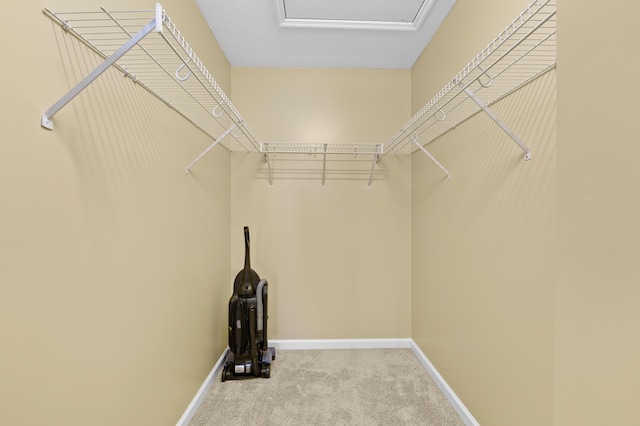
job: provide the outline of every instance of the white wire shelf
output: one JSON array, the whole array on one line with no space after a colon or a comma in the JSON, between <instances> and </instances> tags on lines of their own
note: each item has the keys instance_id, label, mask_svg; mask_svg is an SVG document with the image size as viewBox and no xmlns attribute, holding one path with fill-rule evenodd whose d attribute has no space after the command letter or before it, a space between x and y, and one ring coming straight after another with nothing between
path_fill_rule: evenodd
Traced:
<instances>
[{"instance_id":1,"label":"white wire shelf","mask_svg":"<svg viewBox=\"0 0 640 426\"><path fill-rule=\"evenodd\" d=\"M344 144L322 143L293 143L271 142L262 142L260 145L260 152L264 154L322 154L337 155L341 154L356 155L379 155L383 153L383 144Z\"/></svg>"},{"instance_id":2,"label":"white wire shelf","mask_svg":"<svg viewBox=\"0 0 640 426\"><path fill-rule=\"evenodd\" d=\"M556 0L535 0L385 144L261 143L158 2L154 10L105 10L82 12L54 12L44 9L48 16L104 58L104 62L47 110L41 117L42 127L53 129L53 116L112 65L184 117L212 138L214 142L185 168L186 173L219 142L231 151L257 151L263 154L268 167L269 182L273 184L270 159L310 155L322 158L322 181L324 186L327 158L351 155L360 159L370 155L369 187L378 160L392 151L396 153L408 144L412 145L411 152L420 149L427 155L450 177L450 172L427 151L426 145L483 109L525 152L525 159L531 158L531 151L488 109L490 105L554 67L556 59Z\"/></svg>"},{"instance_id":3,"label":"white wire shelf","mask_svg":"<svg viewBox=\"0 0 640 426\"><path fill-rule=\"evenodd\" d=\"M371 187L372 183L375 165L378 161L379 157L383 152L383 144L346 144L324 143L294 143L272 142L262 142L260 145L260 151L263 155L268 168L268 178L269 182L273 187L273 173L272 160L277 158L288 160L306 160L310 158L322 161L321 178L321 183L324 188L327 175L327 157L356 159L370 162L370 167L368 171L368 187ZM358 172L354 169L354 173Z\"/></svg>"},{"instance_id":4,"label":"white wire shelf","mask_svg":"<svg viewBox=\"0 0 640 426\"><path fill-rule=\"evenodd\" d=\"M525 159L530 159L531 153L527 147L500 122L487 107L554 67L556 62L556 7L555 0L535 0L514 20L484 49L407 122L384 146L384 156L391 152L397 152L410 143L412 152L420 149L430 156L424 147L446 132L483 110L503 128L525 152ZM448 171L438 163L441 168L449 175Z\"/></svg>"},{"instance_id":5,"label":"white wire shelf","mask_svg":"<svg viewBox=\"0 0 640 426\"><path fill-rule=\"evenodd\" d=\"M154 10L107 10L101 7L99 11L77 12L54 12L48 9L43 9L47 15L105 59L102 65L43 114L42 126L53 129L52 116L110 66L114 66L184 117L212 138L230 150L258 151L259 147L258 139L165 11L159 3Z\"/></svg>"}]
</instances>

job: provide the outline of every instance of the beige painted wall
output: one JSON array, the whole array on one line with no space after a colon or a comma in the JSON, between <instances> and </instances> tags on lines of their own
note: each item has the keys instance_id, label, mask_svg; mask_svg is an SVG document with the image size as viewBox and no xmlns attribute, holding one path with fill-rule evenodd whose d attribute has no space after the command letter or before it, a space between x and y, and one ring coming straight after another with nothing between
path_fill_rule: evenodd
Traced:
<instances>
[{"instance_id":1,"label":"beige painted wall","mask_svg":"<svg viewBox=\"0 0 640 426\"><path fill-rule=\"evenodd\" d=\"M226 345L226 305L229 295L229 153L218 147L187 176L183 167L211 142L201 132L112 68L56 115L53 132L40 128L40 114L100 62L95 56L42 14L42 2L14 2L0 30L2 49L0 122L0 236L0 423L16 425L158 425L175 424ZM167 0L162 3L227 91L231 70L193 2ZM96 10L103 2L81 0L49 0L45 5L54 10ZM109 1L108 8L148 8L152 2Z\"/></svg>"},{"instance_id":2,"label":"beige painted wall","mask_svg":"<svg viewBox=\"0 0 640 426\"><path fill-rule=\"evenodd\" d=\"M477 420L488 425L549 425L553 418L553 374L555 255L555 143L556 137L555 72L551 72L491 107L493 111L532 149L533 159L525 163L521 150L484 114L479 114L430 144L429 151L451 171L450 181L421 151L412 155L412 336ZM412 70L412 101L414 112L427 101L502 30L529 2L482 2L459 0L434 38Z\"/></svg>"},{"instance_id":3,"label":"beige painted wall","mask_svg":"<svg viewBox=\"0 0 640 426\"><path fill-rule=\"evenodd\" d=\"M235 104L242 105L242 113L262 141L272 142L331 143L384 143L409 119L410 70L325 69L233 67L232 72L232 88Z\"/></svg>"},{"instance_id":4,"label":"beige painted wall","mask_svg":"<svg viewBox=\"0 0 640 426\"><path fill-rule=\"evenodd\" d=\"M412 69L412 78L411 82L412 92L412 114L416 112L428 101L483 49L510 23L518 16L531 1L525 0L516 0L499 2L494 0L482 1L457 0L456 4L425 50L415 63Z\"/></svg>"},{"instance_id":5,"label":"beige painted wall","mask_svg":"<svg viewBox=\"0 0 640 426\"><path fill-rule=\"evenodd\" d=\"M232 153L231 212L231 267L235 272L241 268L243 259L242 226L250 225L252 240L252 264L255 270L270 281L269 333L271 338L289 339L304 338L385 338L410 337L410 161L408 156L391 157L380 163L371 189L367 189L369 162L366 173L344 174L335 171L344 168L344 161L329 164L326 187L321 188L321 171L307 172L319 165L312 157L292 161L274 160L274 187L270 188L266 175L266 166L258 154ZM232 88L235 103L261 140L277 142L384 143L409 117L410 71L232 68Z\"/></svg>"},{"instance_id":6,"label":"beige painted wall","mask_svg":"<svg viewBox=\"0 0 640 426\"><path fill-rule=\"evenodd\" d=\"M317 170L306 174L307 179L290 179L304 162L289 162L289 173L280 173L270 189L260 156L215 150L187 177L182 167L211 142L198 131L112 69L56 116L56 129L50 133L39 127L39 115L99 61L42 15L40 2L15 3L0 30L3 51L0 156L0 331L2 350L0 369L0 422L10 424L171 424L179 417L226 344L226 306L233 276L242 264L242 225L251 225L254 268L271 282L270 336L276 338L413 337L482 424L631 424L639 417L635 396L639 378L638 262L640 202L632 184L638 180L635 107L636 47L639 41L633 18L640 12L635 1L627 0L596 10L570 0L560 5L558 63L558 160L555 156L555 73L551 73L496 105L493 110L533 148L534 160L524 163L520 152L486 117L478 116L432 144L431 150L454 174L450 182L422 155L385 157L370 191L362 174L334 174L321 189ZM385 142L419 108L528 3L459 1L413 71L231 69L194 4L167 0L163 4L228 94L233 85L234 101L262 140L325 142ZM95 9L102 3L73 0L52 0L45 5L53 9ZM146 2L117 0L109 8L149 7Z\"/></svg>"},{"instance_id":7,"label":"beige painted wall","mask_svg":"<svg viewBox=\"0 0 640 426\"><path fill-rule=\"evenodd\" d=\"M603 7L586 7L584 2L568 0L558 3L558 136L557 211L559 262L556 306L555 425L637 424L640 412L637 396L640 383L640 263L640 194L638 190L640 157L638 107L640 90L634 82L638 79L640 33L636 19L640 14L640 4L631 0L618 1Z\"/></svg>"}]
</instances>

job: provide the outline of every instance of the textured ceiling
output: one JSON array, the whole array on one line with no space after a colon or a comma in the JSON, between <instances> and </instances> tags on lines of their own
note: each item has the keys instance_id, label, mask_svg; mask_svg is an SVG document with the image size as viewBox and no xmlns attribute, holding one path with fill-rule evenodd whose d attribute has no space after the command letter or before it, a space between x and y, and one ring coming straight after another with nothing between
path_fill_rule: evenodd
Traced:
<instances>
[{"instance_id":1,"label":"textured ceiling","mask_svg":"<svg viewBox=\"0 0 640 426\"><path fill-rule=\"evenodd\" d=\"M411 68L456 1L454 0L195 0L232 66L363 68L402 69Z\"/></svg>"}]
</instances>

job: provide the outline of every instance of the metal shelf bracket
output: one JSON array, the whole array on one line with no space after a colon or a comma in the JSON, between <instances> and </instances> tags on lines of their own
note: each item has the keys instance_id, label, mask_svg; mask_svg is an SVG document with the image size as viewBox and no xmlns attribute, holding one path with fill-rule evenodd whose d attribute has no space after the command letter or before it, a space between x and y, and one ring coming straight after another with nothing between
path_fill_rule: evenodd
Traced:
<instances>
[{"instance_id":1,"label":"metal shelf bracket","mask_svg":"<svg viewBox=\"0 0 640 426\"><path fill-rule=\"evenodd\" d=\"M410 138L414 144L432 160L447 176L448 179L450 179L451 175L449 171L429 152L420 144L416 137L412 134Z\"/></svg>"},{"instance_id":2,"label":"metal shelf bracket","mask_svg":"<svg viewBox=\"0 0 640 426\"><path fill-rule=\"evenodd\" d=\"M325 185L326 167L327 148L327 144L325 143L323 147L323 161L322 180L322 186L324 189Z\"/></svg>"},{"instance_id":3,"label":"metal shelf bracket","mask_svg":"<svg viewBox=\"0 0 640 426\"><path fill-rule=\"evenodd\" d=\"M502 99L556 67L556 0L532 0L530 4L501 32L413 116L384 146L384 153L381 157L391 152L396 153L408 145L412 153L419 149L426 151L423 146L430 143L483 110L523 151L525 160L531 159L531 151L491 110L488 106ZM420 135L423 145L418 144L415 140Z\"/></svg>"},{"instance_id":4,"label":"metal shelf bracket","mask_svg":"<svg viewBox=\"0 0 640 426\"><path fill-rule=\"evenodd\" d=\"M273 187L273 181L271 164L268 153L264 153L264 161L267 165L268 170L268 174L269 184L272 189Z\"/></svg>"},{"instance_id":5,"label":"metal shelf bracket","mask_svg":"<svg viewBox=\"0 0 640 426\"><path fill-rule=\"evenodd\" d=\"M531 150L508 128L478 96L467 86L466 86L460 81L459 85L472 100L495 122L525 153L524 160L531 160Z\"/></svg>"},{"instance_id":6,"label":"metal shelf bracket","mask_svg":"<svg viewBox=\"0 0 640 426\"><path fill-rule=\"evenodd\" d=\"M224 139L230 133L238 127L234 124L228 129L219 137L208 147L200 154L187 166L185 170L185 174L189 174L191 168L202 158L212 149Z\"/></svg>"},{"instance_id":7,"label":"metal shelf bracket","mask_svg":"<svg viewBox=\"0 0 640 426\"><path fill-rule=\"evenodd\" d=\"M228 135L223 145L229 150L258 151L259 141L235 107L162 7L160 3L156 3L154 9L140 10L119 10L109 11L102 7L97 11L81 11L55 12L45 8L45 14L102 58L101 64L41 115L41 126L50 130L54 128L53 117L58 112L111 66L119 70L138 85L193 124L198 129L214 140L212 145L186 168L186 173L208 151Z\"/></svg>"},{"instance_id":8,"label":"metal shelf bracket","mask_svg":"<svg viewBox=\"0 0 640 426\"><path fill-rule=\"evenodd\" d=\"M162 31L161 17L159 20L157 15L163 13L160 4L156 4L156 17L151 20L148 24L126 42L115 52L96 68L41 115L41 126L49 130L53 130L53 116L58 112L87 87L97 78L131 49L135 46L146 36L154 30L160 32Z\"/></svg>"},{"instance_id":9,"label":"metal shelf bracket","mask_svg":"<svg viewBox=\"0 0 640 426\"><path fill-rule=\"evenodd\" d=\"M379 159L379 154L374 154L373 159L371 166L368 183L367 186L368 189L371 189L372 185L373 176L375 165L378 163Z\"/></svg>"}]
</instances>

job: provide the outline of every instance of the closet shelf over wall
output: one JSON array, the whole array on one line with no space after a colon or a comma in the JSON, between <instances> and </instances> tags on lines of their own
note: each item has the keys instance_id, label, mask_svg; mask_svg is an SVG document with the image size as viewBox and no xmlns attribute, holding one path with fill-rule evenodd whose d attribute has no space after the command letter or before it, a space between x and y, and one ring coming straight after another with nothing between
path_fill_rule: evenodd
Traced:
<instances>
[{"instance_id":1,"label":"closet shelf over wall","mask_svg":"<svg viewBox=\"0 0 640 426\"><path fill-rule=\"evenodd\" d=\"M489 106L554 67L556 59L556 0L535 0L385 144L336 144L260 143L254 133L159 4L152 10L108 11L104 9L92 12L53 12L45 8L46 14L104 58L104 62L48 109L41 117L42 127L53 129L53 116L101 74L112 65L213 138L214 142L186 167L186 172L219 142L232 151L256 151L263 154L269 173L269 182L273 184L271 158L301 155L322 156L322 182L324 186L327 156L349 155L370 156L369 187L372 181L376 163L387 154L396 153L409 143L412 152L419 149L427 155L450 177L450 172L427 151L426 146L441 135L481 111L486 112L514 141L524 151L526 160L532 156L529 148L490 110Z\"/></svg>"},{"instance_id":2,"label":"closet shelf over wall","mask_svg":"<svg viewBox=\"0 0 640 426\"><path fill-rule=\"evenodd\" d=\"M426 150L425 146L449 130L481 111L485 112L513 139L524 152L526 161L532 157L528 147L490 110L489 106L554 67L556 60L556 7L555 0L537 0L532 3L502 32L447 84L384 145L384 155L396 152L408 144L412 146L411 153L419 149L426 154L450 177L448 170L443 166Z\"/></svg>"},{"instance_id":3,"label":"closet shelf over wall","mask_svg":"<svg viewBox=\"0 0 640 426\"><path fill-rule=\"evenodd\" d=\"M105 60L100 65L45 112L41 118L42 127L53 129L53 116L100 75L112 65L214 139L214 143L186 167L186 172L219 142L231 150L259 151L259 142L253 132L158 2L154 10L109 11L103 8L93 12L53 12L44 8L45 13L66 30L76 36Z\"/></svg>"},{"instance_id":4,"label":"closet shelf over wall","mask_svg":"<svg viewBox=\"0 0 640 426\"><path fill-rule=\"evenodd\" d=\"M327 157L342 157L347 156L356 158L368 157L371 164L368 176L368 187L371 187L375 165L378 161L379 157L383 152L383 144L343 144L321 143L293 143L271 142L264 142L260 144L260 151L263 155L268 168L268 176L270 185L273 185L273 177L271 161L272 158L286 156L290 158L294 158L302 156L311 156L322 159L322 186L325 186L327 170Z\"/></svg>"}]
</instances>

